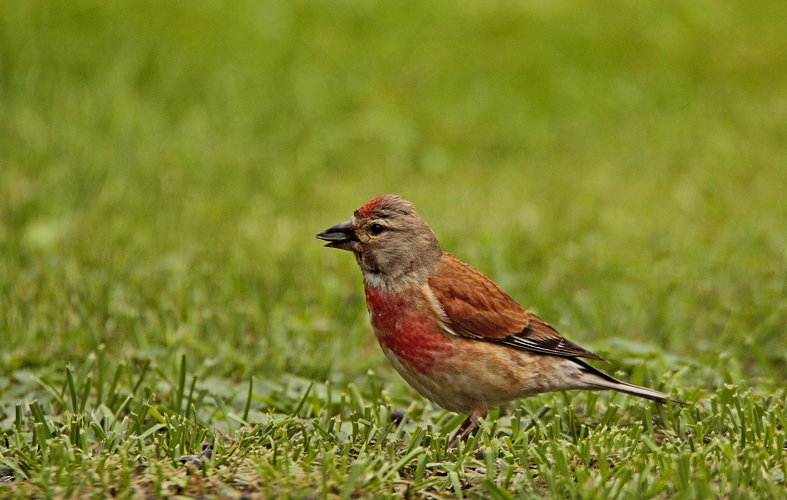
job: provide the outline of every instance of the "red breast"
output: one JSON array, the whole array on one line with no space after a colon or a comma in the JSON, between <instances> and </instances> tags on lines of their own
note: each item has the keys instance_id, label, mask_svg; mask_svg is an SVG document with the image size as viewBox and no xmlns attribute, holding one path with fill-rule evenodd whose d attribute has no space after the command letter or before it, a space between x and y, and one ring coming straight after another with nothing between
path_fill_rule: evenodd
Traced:
<instances>
[{"instance_id":1,"label":"red breast","mask_svg":"<svg viewBox=\"0 0 787 500\"><path fill-rule=\"evenodd\" d=\"M453 342L440 327L439 313L435 311L424 295L412 289L401 293L392 293L376 287L367 287L365 291L370 320L380 345L393 354L409 368L422 373L430 373L453 348Z\"/></svg>"}]
</instances>

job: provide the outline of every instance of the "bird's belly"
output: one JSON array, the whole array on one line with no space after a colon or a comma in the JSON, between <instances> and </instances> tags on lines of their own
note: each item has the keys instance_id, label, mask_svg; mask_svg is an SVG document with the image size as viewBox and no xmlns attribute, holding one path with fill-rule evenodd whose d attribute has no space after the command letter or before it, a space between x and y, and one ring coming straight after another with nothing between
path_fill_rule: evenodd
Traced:
<instances>
[{"instance_id":1,"label":"bird's belly","mask_svg":"<svg viewBox=\"0 0 787 500\"><path fill-rule=\"evenodd\" d=\"M398 356L381 342L382 350L392 365L408 384L424 397L443 408L454 412L467 414L471 413L473 400L447 376L446 372L438 367L427 372L412 369L412 365Z\"/></svg>"},{"instance_id":2,"label":"bird's belly","mask_svg":"<svg viewBox=\"0 0 787 500\"><path fill-rule=\"evenodd\" d=\"M426 369L415 368L410 359L403 359L381 339L380 343L382 350L393 366L406 381L423 396L445 409L459 413L470 414L480 403L487 408L537 394L567 388L552 386L550 376L552 363L559 358L531 353L521 353L512 349L503 349L488 343L457 337L450 340L453 348L439 357Z\"/></svg>"}]
</instances>

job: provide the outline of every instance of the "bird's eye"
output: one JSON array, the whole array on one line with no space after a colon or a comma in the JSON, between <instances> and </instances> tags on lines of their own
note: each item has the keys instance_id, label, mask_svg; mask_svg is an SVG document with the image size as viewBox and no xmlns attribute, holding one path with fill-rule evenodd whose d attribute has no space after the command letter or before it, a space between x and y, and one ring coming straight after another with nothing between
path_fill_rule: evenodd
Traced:
<instances>
[{"instance_id":1,"label":"bird's eye","mask_svg":"<svg viewBox=\"0 0 787 500\"><path fill-rule=\"evenodd\" d=\"M371 233L374 235L378 235L382 233L385 229L385 227L380 224L375 223L370 226Z\"/></svg>"}]
</instances>

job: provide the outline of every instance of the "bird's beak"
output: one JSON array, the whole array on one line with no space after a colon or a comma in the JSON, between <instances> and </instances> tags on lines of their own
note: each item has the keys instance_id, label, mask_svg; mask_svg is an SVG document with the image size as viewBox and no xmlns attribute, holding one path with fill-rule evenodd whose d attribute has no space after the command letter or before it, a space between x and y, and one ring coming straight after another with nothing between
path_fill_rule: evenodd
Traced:
<instances>
[{"instance_id":1,"label":"bird's beak","mask_svg":"<svg viewBox=\"0 0 787 500\"><path fill-rule=\"evenodd\" d=\"M324 246L328 247L342 249L351 251L355 250L356 246L359 241L352 223L352 218L334 226L316 235L317 238L329 242Z\"/></svg>"}]
</instances>

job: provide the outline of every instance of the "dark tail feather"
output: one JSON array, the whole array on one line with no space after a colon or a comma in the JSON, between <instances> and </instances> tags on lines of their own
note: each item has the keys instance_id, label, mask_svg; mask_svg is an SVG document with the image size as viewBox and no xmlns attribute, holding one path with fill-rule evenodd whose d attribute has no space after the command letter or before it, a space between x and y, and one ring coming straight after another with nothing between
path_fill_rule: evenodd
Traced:
<instances>
[{"instance_id":1,"label":"dark tail feather","mask_svg":"<svg viewBox=\"0 0 787 500\"><path fill-rule=\"evenodd\" d=\"M602 371L595 368L583 361L576 358L570 358L575 362L581 366L590 376L585 379L585 382L600 390L613 390L627 394L641 397L658 402L665 403L669 400L677 404L686 405L687 403L679 399L672 398L665 394L655 390L639 386L618 380Z\"/></svg>"}]
</instances>

